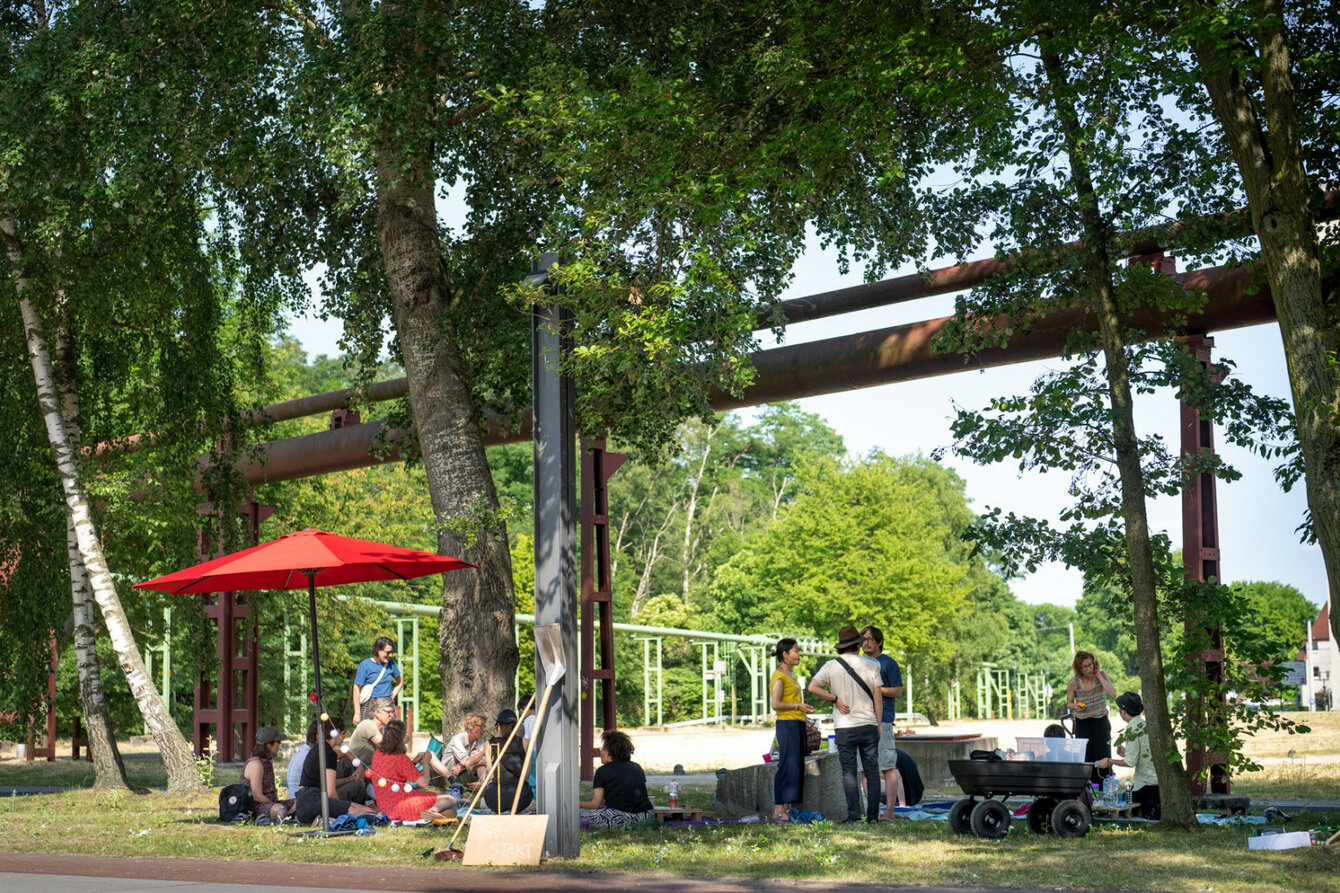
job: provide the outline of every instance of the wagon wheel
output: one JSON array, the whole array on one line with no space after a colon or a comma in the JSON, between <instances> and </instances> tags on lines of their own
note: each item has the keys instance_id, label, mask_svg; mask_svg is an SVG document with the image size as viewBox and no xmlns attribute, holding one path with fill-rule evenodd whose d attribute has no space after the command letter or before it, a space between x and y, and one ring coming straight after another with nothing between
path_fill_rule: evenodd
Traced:
<instances>
[{"instance_id":1,"label":"wagon wheel","mask_svg":"<svg viewBox=\"0 0 1340 893\"><path fill-rule=\"evenodd\" d=\"M1053 833L1064 838L1076 838L1085 836L1089 831L1091 823L1091 817L1088 807L1078 800L1069 799L1062 801L1053 808L1050 818L1050 822Z\"/></svg>"},{"instance_id":2,"label":"wagon wheel","mask_svg":"<svg viewBox=\"0 0 1340 893\"><path fill-rule=\"evenodd\" d=\"M1034 800L1030 805L1027 814L1027 821L1030 831L1036 834L1046 834L1051 828L1051 815L1058 802L1055 798L1042 797Z\"/></svg>"},{"instance_id":3,"label":"wagon wheel","mask_svg":"<svg viewBox=\"0 0 1340 893\"><path fill-rule=\"evenodd\" d=\"M1011 817L1008 809L1003 802L995 800L985 800L978 803L973 807L970 818L971 829L976 836L986 839L1001 839L1008 833Z\"/></svg>"},{"instance_id":4,"label":"wagon wheel","mask_svg":"<svg viewBox=\"0 0 1340 893\"><path fill-rule=\"evenodd\" d=\"M949 811L948 820L951 828L956 834L967 835L973 833L970 822L970 814L975 804L974 800L970 798L963 798L955 802Z\"/></svg>"}]
</instances>

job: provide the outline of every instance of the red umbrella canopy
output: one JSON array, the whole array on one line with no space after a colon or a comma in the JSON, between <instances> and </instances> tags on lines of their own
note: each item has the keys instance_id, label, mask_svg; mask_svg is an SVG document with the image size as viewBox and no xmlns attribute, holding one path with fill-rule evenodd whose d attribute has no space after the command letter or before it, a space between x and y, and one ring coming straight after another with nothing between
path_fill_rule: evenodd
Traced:
<instances>
[{"instance_id":1,"label":"red umbrella canopy","mask_svg":"<svg viewBox=\"0 0 1340 893\"><path fill-rule=\"evenodd\" d=\"M176 594L196 594L216 592L308 588L308 571L316 571L311 580L317 587L372 581L403 580L477 566L453 557L338 535L314 529L307 529L283 536L275 540L154 579L134 584L133 588L158 590Z\"/></svg>"}]
</instances>

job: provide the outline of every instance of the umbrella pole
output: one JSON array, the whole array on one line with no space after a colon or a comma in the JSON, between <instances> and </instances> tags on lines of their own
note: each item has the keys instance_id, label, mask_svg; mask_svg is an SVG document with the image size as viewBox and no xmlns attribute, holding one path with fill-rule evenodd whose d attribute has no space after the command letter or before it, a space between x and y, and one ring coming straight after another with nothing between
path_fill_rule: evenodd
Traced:
<instances>
[{"instance_id":1,"label":"umbrella pole","mask_svg":"<svg viewBox=\"0 0 1340 893\"><path fill-rule=\"evenodd\" d=\"M317 712L317 742L319 769L319 785L322 825L322 834L329 833L329 805L326 786L327 780L326 748L328 744L325 734L325 723L321 721L321 717L325 712L321 678L316 608L315 570L306 571L309 587L309 610L310 632L314 665L314 678Z\"/></svg>"}]
</instances>

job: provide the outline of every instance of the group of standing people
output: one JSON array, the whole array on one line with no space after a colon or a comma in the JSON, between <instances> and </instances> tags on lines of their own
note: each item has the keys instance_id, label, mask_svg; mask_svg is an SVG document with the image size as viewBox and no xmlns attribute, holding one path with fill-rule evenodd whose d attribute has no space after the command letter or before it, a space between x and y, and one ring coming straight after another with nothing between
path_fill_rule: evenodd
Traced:
<instances>
[{"instance_id":1,"label":"group of standing people","mask_svg":"<svg viewBox=\"0 0 1340 893\"><path fill-rule=\"evenodd\" d=\"M896 700L904 692L900 666L884 651L884 634L877 626L867 626L860 630L850 624L840 629L835 647L838 657L825 663L809 682L808 693L833 704L833 720L847 812L844 822L860 822L862 815L858 764L864 772L866 795L865 820L871 822L892 820L895 808L907 804L898 764L895 734ZM807 715L814 712L814 707L806 703L793 671L801 658L796 639L782 638L774 649L778 664L770 680L771 704L776 716L779 763L774 782L775 821L788 821L791 807L803 801L804 765ZM879 810L881 776L884 782L886 807L882 817Z\"/></svg>"}]
</instances>

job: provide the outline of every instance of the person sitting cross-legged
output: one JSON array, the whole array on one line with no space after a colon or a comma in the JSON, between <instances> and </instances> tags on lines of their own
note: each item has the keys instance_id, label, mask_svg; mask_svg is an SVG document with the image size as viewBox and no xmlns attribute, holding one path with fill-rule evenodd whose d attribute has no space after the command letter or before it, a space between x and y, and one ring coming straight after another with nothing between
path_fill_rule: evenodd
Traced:
<instances>
[{"instance_id":1,"label":"person sitting cross-legged","mask_svg":"<svg viewBox=\"0 0 1340 893\"><path fill-rule=\"evenodd\" d=\"M635 745L626 733L615 730L608 730L602 733L601 757L603 765L596 770L593 780L593 797L589 800L580 802L580 820L586 828L610 828L655 818L654 807L647 794L645 774L641 766L631 760Z\"/></svg>"},{"instance_id":2,"label":"person sitting cross-legged","mask_svg":"<svg viewBox=\"0 0 1340 893\"><path fill-rule=\"evenodd\" d=\"M497 716L497 735L489 739L490 762L498 764L483 794L484 804L495 813L511 811L514 799L519 812L529 806L533 799L533 788L521 777L525 752L521 736L512 734L518 720L517 714L512 709L505 709Z\"/></svg>"},{"instance_id":3,"label":"person sitting cross-legged","mask_svg":"<svg viewBox=\"0 0 1340 893\"><path fill-rule=\"evenodd\" d=\"M347 814L358 815L375 815L377 810L365 805L339 798L336 786L336 767L338 759L335 749L343 743L343 730L336 727L330 719L321 721L320 730L322 738L316 741L305 759L301 779L301 785L297 793L297 821L305 823L312 822L322 816L321 797L326 796L329 805L328 814L332 818ZM321 778L320 767L321 748L325 755L325 778Z\"/></svg>"},{"instance_id":4,"label":"person sitting cross-legged","mask_svg":"<svg viewBox=\"0 0 1340 893\"><path fill-rule=\"evenodd\" d=\"M267 726L260 729L256 736L255 748L243 768L239 783L249 785L255 806L258 824L280 824L292 816L296 808L295 799L281 800L278 796L273 763L283 737L275 728Z\"/></svg>"},{"instance_id":5,"label":"person sitting cross-legged","mask_svg":"<svg viewBox=\"0 0 1340 893\"><path fill-rule=\"evenodd\" d=\"M389 818L397 821L432 820L449 818L455 814L456 798L448 794L439 794L427 788L428 780L426 772L421 772L405 753L406 726L401 720L392 720L381 730L381 740L371 762L372 784L378 809Z\"/></svg>"}]
</instances>

